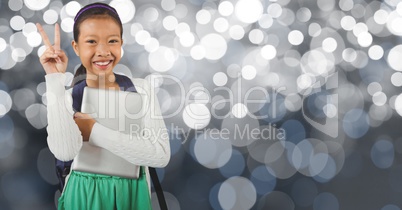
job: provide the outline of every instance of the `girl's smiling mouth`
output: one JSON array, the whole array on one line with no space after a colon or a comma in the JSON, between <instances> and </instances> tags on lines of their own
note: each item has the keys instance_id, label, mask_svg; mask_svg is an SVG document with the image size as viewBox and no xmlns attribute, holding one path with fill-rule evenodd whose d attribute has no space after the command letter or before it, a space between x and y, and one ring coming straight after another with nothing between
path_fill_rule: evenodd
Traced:
<instances>
[{"instance_id":1,"label":"girl's smiling mouth","mask_svg":"<svg viewBox=\"0 0 402 210\"><path fill-rule=\"evenodd\" d=\"M106 61L96 61L92 63L97 67L101 69L106 69L112 64L113 60L110 60Z\"/></svg>"}]
</instances>

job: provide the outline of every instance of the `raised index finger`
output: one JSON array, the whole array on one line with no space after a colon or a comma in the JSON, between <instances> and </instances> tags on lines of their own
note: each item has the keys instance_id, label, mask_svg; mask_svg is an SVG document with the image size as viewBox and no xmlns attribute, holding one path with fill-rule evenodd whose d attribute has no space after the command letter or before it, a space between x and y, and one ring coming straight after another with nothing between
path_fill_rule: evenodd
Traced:
<instances>
[{"instance_id":1,"label":"raised index finger","mask_svg":"<svg viewBox=\"0 0 402 210\"><path fill-rule=\"evenodd\" d=\"M47 48L52 48L52 46L48 37L42 26L38 23L36 25L38 29L44 43Z\"/></svg>"},{"instance_id":2,"label":"raised index finger","mask_svg":"<svg viewBox=\"0 0 402 210\"><path fill-rule=\"evenodd\" d=\"M54 46L54 50L60 50L60 28L58 23L56 23L55 26L55 36L54 43L55 41Z\"/></svg>"}]
</instances>

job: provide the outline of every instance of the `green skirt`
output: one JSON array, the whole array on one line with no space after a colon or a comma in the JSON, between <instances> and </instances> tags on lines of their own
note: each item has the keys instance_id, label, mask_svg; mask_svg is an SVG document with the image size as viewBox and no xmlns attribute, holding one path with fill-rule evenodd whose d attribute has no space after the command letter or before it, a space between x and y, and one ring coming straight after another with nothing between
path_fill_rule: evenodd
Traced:
<instances>
[{"instance_id":1,"label":"green skirt","mask_svg":"<svg viewBox=\"0 0 402 210\"><path fill-rule=\"evenodd\" d=\"M58 201L58 209L61 210L137 210L135 209L145 210L152 209L151 206L150 197L144 167L141 167L141 170L139 179L131 179L105 175L82 172L72 170L67 183L61 196Z\"/></svg>"}]
</instances>

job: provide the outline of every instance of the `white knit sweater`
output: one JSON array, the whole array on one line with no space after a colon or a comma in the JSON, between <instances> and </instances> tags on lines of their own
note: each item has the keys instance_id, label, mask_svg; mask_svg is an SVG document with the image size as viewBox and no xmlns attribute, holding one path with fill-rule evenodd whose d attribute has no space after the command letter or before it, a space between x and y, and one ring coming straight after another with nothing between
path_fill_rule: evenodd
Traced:
<instances>
[{"instance_id":1,"label":"white knit sweater","mask_svg":"<svg viewBox=\"0 0 402 210\"><path fill-rule=\"evenodd\" d=\"M146 137L136 136L131 136L108 128L98 123L94 123L89 139L89 143L106 149L115 154L136 165L156 167L162 167L166 166L170 158L170 147L168 134L161 113L157 97L152 91L148 82L143 79L132 79L133 84L138 92L150 96L149 99L150 108L144 119L144 128L150 131ZM47 107L48 117L48 124L47 128L48 136L47 141L50 151L54 154L57 159L65 161L71 160L77 155L81 148L83 142L81 133L73 118L71 89L66 91L64 84L65 78L65 74L61 73L53 73L45 76L46 84L46 94L48 102Z\"/></svg>"}]
</instances>

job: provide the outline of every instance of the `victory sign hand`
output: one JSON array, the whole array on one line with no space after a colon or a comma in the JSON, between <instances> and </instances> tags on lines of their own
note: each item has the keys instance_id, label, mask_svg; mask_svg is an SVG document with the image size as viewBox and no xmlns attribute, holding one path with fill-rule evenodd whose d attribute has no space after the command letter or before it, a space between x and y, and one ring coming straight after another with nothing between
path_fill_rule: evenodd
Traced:
<instances>
[{"instance_id":1,"label":"victory sign hand","mask_svg":"<svg viewBox=\"0 0 402 210\"><path fill-rule=\"evenodd\" d=\"M56 22L55 29L54 45L51 44L49 39L46 33L42 27L38 22L36 25L38 29L46 48L45 52L42 55L39 60L43 67L46 73L46 74L57 73L65 73L66 71L67 66L68 62L68 58L65 53L61 50L60 45L60 28L58 24Z\"/></svg>"}]
</instances>

